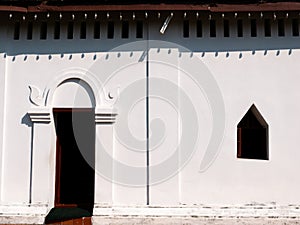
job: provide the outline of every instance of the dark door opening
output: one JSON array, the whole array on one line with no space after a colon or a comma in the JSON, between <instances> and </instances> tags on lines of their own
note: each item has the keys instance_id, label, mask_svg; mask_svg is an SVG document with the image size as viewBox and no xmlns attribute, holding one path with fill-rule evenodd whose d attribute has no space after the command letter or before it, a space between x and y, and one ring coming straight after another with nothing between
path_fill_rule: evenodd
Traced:
<instances>
[{"instance_id":1,"label":"dark door opening","mask_svg":"<svg viewBox=\"0 0 300 225\"><path fill-rule=\"evenodd\" d=\"M95 162L95 130L94 109L89 108L71 109L54 108L53 111L57 139L56 154L56 174L55 197L55 208L54 213L57 217L61 216L63 218L55 218L55 220L64 219L68 219L92 216L92 211L94 203L94 180L95 174L94 170Z\"/></svg>"}]
</instances>

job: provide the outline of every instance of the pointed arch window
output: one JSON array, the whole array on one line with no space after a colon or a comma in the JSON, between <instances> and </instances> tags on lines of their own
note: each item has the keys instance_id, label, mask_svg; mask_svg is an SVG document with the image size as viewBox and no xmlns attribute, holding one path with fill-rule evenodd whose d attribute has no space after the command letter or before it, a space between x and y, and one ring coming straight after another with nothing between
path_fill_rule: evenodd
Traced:
<instances>
[{"instance_id":1,"label":"pointed arch window","mask_svg":"<svg viewBox=\"0 0 300 225\"><path fill-rule=\"evenodd\" d=\"M237 129L237 157L240 158L267 160L269 159L268 138L268 125L267 123L254 104L253 104L242 119L238 124Z\"/></svg>"}]
</instances>

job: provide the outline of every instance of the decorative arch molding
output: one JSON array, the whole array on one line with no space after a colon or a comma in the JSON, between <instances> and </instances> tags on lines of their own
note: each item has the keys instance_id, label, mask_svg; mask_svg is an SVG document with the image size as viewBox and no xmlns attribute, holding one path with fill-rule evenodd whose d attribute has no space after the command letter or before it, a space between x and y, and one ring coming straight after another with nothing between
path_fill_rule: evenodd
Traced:
<instances>
[{"instance_id":1,"label":"decorative arch molding","mask_svg":"<svg viewBox=\"0 0 300 225\"><path fill-rule=\"evenodd\" d=\"M91 73L87 71L80 69L76 69L74 70L69 70L56 78L46 87L43 94L44 100L44 106L47 107L51 107L52 105L54 94L56 89L63 84L72 80L78 80L88 86L93 94L94 95L92 100L94 101L95 107L99 107L102 103L103 104L105 100L104 93L104 87L100 81Z\"/></svg>"},{"instance_id":2,"label":"decorative arch molding","mask_svg":"<svg viewBox=\"0 0 300 225\"><path fill-rule=\"evenodd\" d=\"M69 106L70 107L86 107L90 108L90 107L94 108L96 107L96 103L95 96L93 91L88 83L80 79L76 78L73 78L65 80L63 82L58 85L54 92L54 96L52 98L51 102L48 104L52 106L50 107L58 107L60 106L65 107ZM69 90L68 88L69 85ZM71 85L71 90L70 88ZM83 91L84 93L81 92Z\"/></svg>"},{"instance_id":3,"label":"decorative arch molding","mask_svg":"<svg viewBox=\"0 0 300 225\"><path fill-rule=\"evenodd\" d=\"M61 85L75 80L83 83L84 88L88 87L92 96L92 104L95 109L95 120L96 124L113 124L115 121L117 115L116 111L111 104L114 97L110 97L111 92L108 92L108 98L105 97L106 91L103 84L101 82L94 74L86 70L78 68L80 69L69 69L65 72L53 79L53 81L47 85L42 94L38 88L32 85L29 86L30 92L29 101L35 106L28 113L33 122L37 122L46 123L44 121L51 122L51 109L53 106L53 101L55 92Z\"/></svg>"}]
</instances>

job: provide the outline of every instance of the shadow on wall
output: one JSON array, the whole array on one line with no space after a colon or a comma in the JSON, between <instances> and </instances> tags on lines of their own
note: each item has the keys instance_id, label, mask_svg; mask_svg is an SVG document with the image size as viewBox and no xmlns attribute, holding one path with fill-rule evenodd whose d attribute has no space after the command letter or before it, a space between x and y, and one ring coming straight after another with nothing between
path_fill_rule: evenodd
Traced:
<instances>
[{"instance_id":1,"label":"shadow on wall","mask_svg":"<svg viewBox=\"0 0 300 225\"><path fill-rule=\"evenodd\" d=\"M27 112L22 118L21 120L21 124L23 124L29 127L33 127L31 126L33 125L29 115Z\"/></svg>"},{"instance_id":2,"label":"shadow on wall","mask_svg":"<svg viewBox=\"0 0 300 225\"><path fill-rule=\"evenodd\" d=\"M263 38L254 40L248 39L237 40L233 38L225 40L223 39L212 39L214 40L206 39L198 40L192 39L188 41L184 40L184 41L173 39L163 39L165 43L170 42L166 46L162 46L161 43L156 46L152 44L151 48L164 48L162 47L172 48L173 43L177 49L179 45L184 47L178 51L182 52L186 52L188 48L191 52L214 52L217 54L220 52L230 52L249 51L253 52L258 51L264 51L266 55L268 50L289 50L289 55L293 49L300 49L300 43L298 39L286 37L287 38L280 39L276 38L267 40ZM131 43L136 41L120 41L116 40L112 43L105 40L86 40L84 41L80 40L64 41L66 40L56 41L49 40L47 41L42 41L38 40L29 43L25 40L15 41L11 40L9 41L5 41L6 45L4 46L0 46L0 52L5 53L10 56L14 56L22 54L65 54L88 53L113 51L111 50L117 47L118 52L128 52L128 48L118 48L118 46ZM142 41L137 41L134 45L136 47L131 51L144 51L148 42Z\"/></svg>"}]
</instances>

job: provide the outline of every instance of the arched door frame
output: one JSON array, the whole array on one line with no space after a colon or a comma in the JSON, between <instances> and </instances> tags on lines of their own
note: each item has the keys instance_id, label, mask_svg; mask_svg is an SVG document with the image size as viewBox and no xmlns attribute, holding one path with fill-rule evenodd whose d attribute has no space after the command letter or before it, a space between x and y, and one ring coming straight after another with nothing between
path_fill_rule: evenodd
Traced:
<instances>
[{"instance_id":1,"label":"arched door frame","mask_svg":"<svg viewBox=\"0 0 300 225\"><path fill-rule=\"evenodd\" d=\"M30 204L42 205L48 209L45 215L54 207L55 193L55 182L56 142L53 115L52 112L53 104L52 104L55 91L60 85L73 79L83 81L90 89L94 96L95 118L96 131L95 132L96 137L95 150L95 197L95 206L101 204L110 204L112 201L112 185L107 183L105 189L99 189L105 181L101 178L97 172L101 170L100 160L102 148L100 139L98 138L100 133L105 133L106 141L110 142L112 148L113 138L113 129L112 124L115 122L117 114L115 110L107 104L103 86L95 76L83 70L75 70L62 74L52 81L44 90L45 90L40 97L42 100L40 105L34 104L32 108L27 112L33 124L32 128L31 171L31 175L30 186L31 194ZM100 126L101 124L105 124L105 126Z\"/></svg>"}]
</instances>

